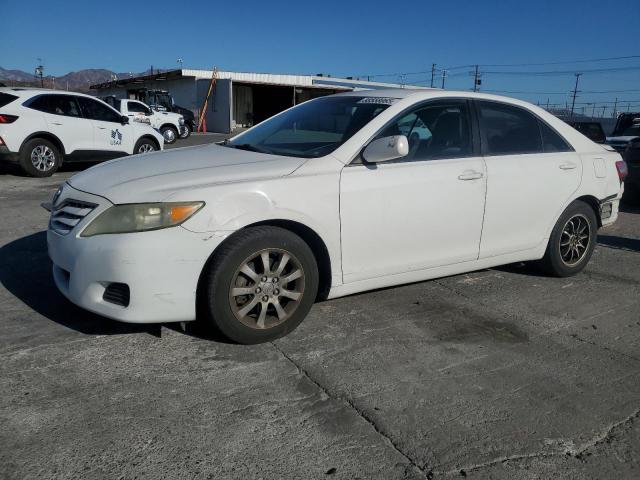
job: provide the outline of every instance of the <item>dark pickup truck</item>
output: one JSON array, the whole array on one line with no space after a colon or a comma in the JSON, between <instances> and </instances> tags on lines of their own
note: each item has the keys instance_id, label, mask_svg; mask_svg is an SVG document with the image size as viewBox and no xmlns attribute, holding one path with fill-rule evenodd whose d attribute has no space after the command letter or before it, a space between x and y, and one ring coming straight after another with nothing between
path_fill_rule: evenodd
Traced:
<instances>
[{"instance_id":1,"label":"dark pickup truck","mask_svg":"<svg viewBox=\"0 0 640 480\"><path fill-rule=\"evenodd\" d=\"M627 165L629 173L625 181L625 190L637 198L640 197L640 113L624 113L619 115L612 136L607 137L607 143L618 151L623 157Z\"/></svg>"}]
</instances>

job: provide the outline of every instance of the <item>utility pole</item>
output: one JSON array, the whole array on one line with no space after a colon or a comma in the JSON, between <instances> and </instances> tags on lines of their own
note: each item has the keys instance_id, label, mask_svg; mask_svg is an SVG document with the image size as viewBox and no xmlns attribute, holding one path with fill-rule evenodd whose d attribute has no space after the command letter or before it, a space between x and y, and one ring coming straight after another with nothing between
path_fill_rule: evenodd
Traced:
<instances>
[{"instance_id":1,"label":"utility pole","mask_svg":"<svg viewBox=\"0 0 640 480\"><path fill-rule=\"evenodd\" d=\"M604 106L603 107L602 118L604 118L606 109L607 109L606 105Z\"/></svg>"},{"instance_id":2,"label":"utility pole","mask_svg":"<svg viewBox=\"0 0 640 480\"><path fill-rule=\"evenodd\" d=\"M612 115L613 113L613 118L617 117L616 116L617 108L618 99L616 96L615 100Z\"/></svg>"},{"instance_id":3,"label":"utility pole","mask_svg":"<svg viewBox=\"0 0 640 480\"><path fill-rule=\"evenodd\" d=\"M476 92L478 91L478 88L481 82L480 78L479 69L479 65L475 65L474 80L474 84L473 91Z\"/></svg>"},{"instance_id":4,"label":"utility pole","mask_svg":"<svg viewBox=\"0 0 640 480\"><path fill-rule=\"evenodd\" d=\"M549 100L550 102L549 96L546 103L546 109L548 112L549 108Z\"/></svg>"},{"instance_id":5,"label":"utility pole","mask_svg":"<svg viewBox=\"0 0 640 480\"><path fill-rule=\"evenodd\" d=\"M178 63L181 70L182 70L183 66L183 60L182 58L178 58L177 60L177 64Z\"/></svg>"},{"instance_id":6,"label":"utility pole","mask_svg":"<svg viewBox=\"0 0 640 480\"><path fill-rule=\"evenodd\" d=\"M433 88L434 88L434 82L435 76L436 64L434 63L432 64L431 75L431 80L430 87Z\"/></svg>"},{"instance_id":7,"label":"utility pole","mask_svg":"<svg viewBox=\"0 0 640 480\"><path fill-rule=\"evenodd\" d=\"M38 64L35 69L35 76L36 78L40 78L41 87L43 87L43 79L44 67L42 64L42 59L38 57Z\"/></svg>"},{"instance_id":8,"label":"utility pole","mask_svg":"<svg viewBox=\"0 0 640 480\"><path fill-rule=\"evenodd\" d=\"M441 88L444 89L445 89L445 79L447 75L447 71L446 70L442 70L442 84Z\"/></svg>"},{"instance_id":9,"label":"utility pole","mask_svg":"<svg viewBox=\"0 0 640 480\"><path fill-rule=\"evenodd\" d=\"M592 112L592 121L594 116L595 116L595 113L596 105L594 101Z\"/></svg>"},{"instance_id":10,"label":"utility pole","mask_svg":"<svg viewBox=\"0 0 640 480\"><path fill-rule=\"evenodd\" d=\"M579 73L575 73L576 80L575 85L572 96L572 102L571 113L570 117L573 118L575 105L575 101L577 96L578 91L578 87L579 77L583 74Z\"/></svg>"}]
</instances>

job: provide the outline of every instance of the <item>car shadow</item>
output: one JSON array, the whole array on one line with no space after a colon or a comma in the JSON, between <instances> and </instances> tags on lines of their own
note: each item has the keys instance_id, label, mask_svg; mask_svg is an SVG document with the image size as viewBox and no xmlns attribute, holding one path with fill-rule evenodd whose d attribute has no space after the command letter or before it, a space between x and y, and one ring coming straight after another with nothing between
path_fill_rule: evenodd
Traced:
<instances>
[{"instance_id":1,"label":"car shadow","mask_svg":"<svg viewBox=\"0 0 640 480\"><path fill-rule=\"evenodd\" d=\"M640 252L640 239L621 237L617 236L605 235L598 235L598 244L600 244L611 248L628 251L635 252Z\"/></svg>"},{"instance_id":2,"label":"car shadow","mask_svg":"<svg viewBox=\"0 0 640 480\"><path fill-rule=\"evenodd\" d=\"M70 329L89 335L111 335L135 333L147 333L160 337L161 324L130 324L114 321L79 308L66 299L58 290L54 283L51 271L52 265L47 253L46 240L46 232L42 231L16 240L0 247L0 283L13 295L26 305L46 318Z\"/></svg>"}]
</instances>

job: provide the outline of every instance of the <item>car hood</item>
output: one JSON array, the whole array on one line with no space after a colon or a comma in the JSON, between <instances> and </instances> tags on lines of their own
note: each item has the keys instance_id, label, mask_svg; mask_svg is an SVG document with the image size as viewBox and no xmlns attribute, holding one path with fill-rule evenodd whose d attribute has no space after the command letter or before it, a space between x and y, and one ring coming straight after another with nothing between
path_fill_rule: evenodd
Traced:
<instances>
[{"instance_id":1,"label":"car hood","mask_svg":"<svg viewBox=\"0 0 640 480\"><path fill-rule=\"evenodd\" d=\"M68 182L72 187L85 192L102 196L115 203L158 202L181 190L200 188L225 183L282 177L292 173L308 159L270 155L208 144L200 146L180 148L160 152L130 156L100 164L70 178Z\"/></svg>"}]
</instances>

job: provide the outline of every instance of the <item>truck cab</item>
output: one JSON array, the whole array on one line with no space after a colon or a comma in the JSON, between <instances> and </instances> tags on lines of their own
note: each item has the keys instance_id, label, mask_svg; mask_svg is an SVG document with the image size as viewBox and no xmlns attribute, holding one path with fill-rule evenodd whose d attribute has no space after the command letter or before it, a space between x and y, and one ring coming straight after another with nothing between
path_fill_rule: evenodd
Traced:
<instances>
[{"instance_id":1,"label":"truck cab","mask_svg":"<svg viewBox=\"0 0 640 480\"><path fill-rule=\"evenodd\" d=\"M138 88L128 90L127 94L129 98L136 99L150 106L153 110L163 112L170 112L177 113L183 116L185 127L184 135L183 133L180 138L187 138L193 132L197 131L197 124L194 113L190 110L175 104L173 97L168 91L159 89Z\"/></svg>"},{"instance_id":2,"label":"truck cab","mask_svg":"<svg viewBox=\"0 0 640 480\"><path fill-rule=\"evenodd\" d=\"M182 115L171 112L154 110L143 102L137 100L127 99L118 99L112 95L103 99L107 103L119 111L123 115L129 117L131 121L149 124L163 135L165 143L172 144L185 133L184 119Z\"/></svg>"}]
</instances>

